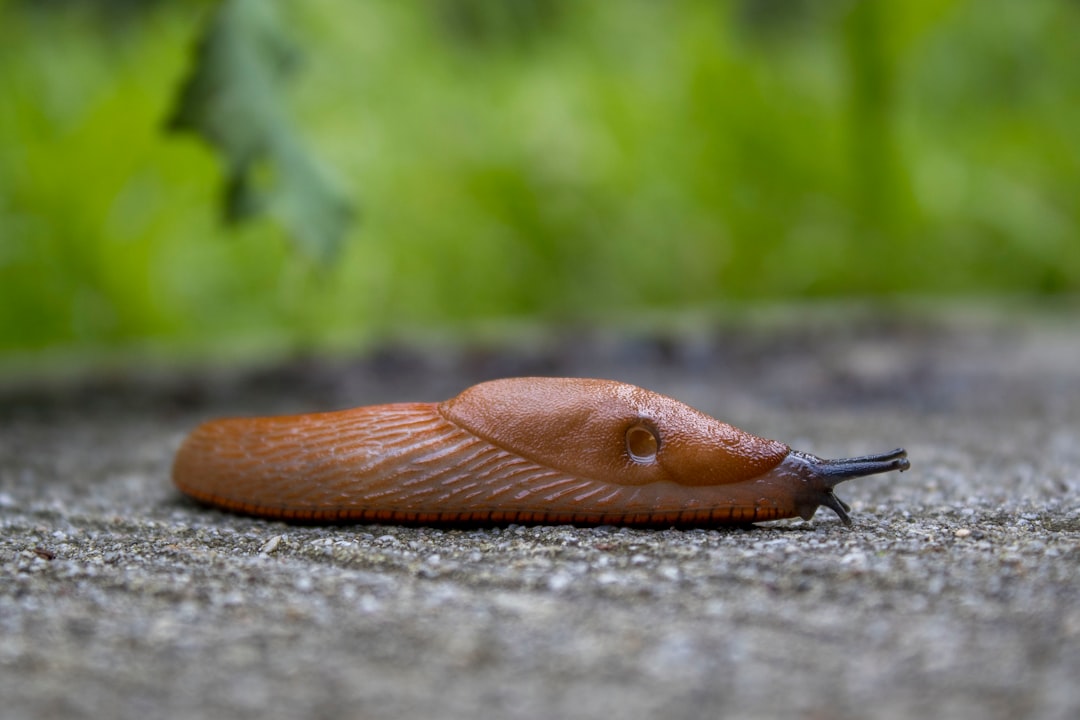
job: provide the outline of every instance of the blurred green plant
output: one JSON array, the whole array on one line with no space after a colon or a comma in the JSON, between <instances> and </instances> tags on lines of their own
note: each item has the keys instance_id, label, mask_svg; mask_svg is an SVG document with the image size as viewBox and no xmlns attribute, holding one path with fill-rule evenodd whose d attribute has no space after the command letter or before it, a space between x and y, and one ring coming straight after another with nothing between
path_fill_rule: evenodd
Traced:
<instances>
[{"instance_id":1,"label":"blurred green plant","mask_svg":"<svg viewBox=\"0 0 1080 720\"><path fill-rule=\"evenodd\" d=\"M421 5L383 0L279 4L294 42L304 48L305 70L286 88L271 77L279 113L350 188L363 188L364 222L349 229L336 254L303 175L288 173L300 206L283 224L260 217L232 229L219 226L215 206L234 169L192 136L162 133L214 5L159 1L107 22L81 2L0 3L0 352L95 350L148 344L176 351L245 352L347 345L406 327L428 327L497 316L593 322L650 308L694 307L750 298L1080 292L1080 48L1080 4L1066 0L874 0L794 3L710 0L601 2L446 0ZM253 100L213 121L258 134ZM295 252L290 233L311 231L313 252Z\"/></svg>"},{"instance_id":2,"label":"blurred green plant","mask_svg":"<svg viewBox=\"0 0 1080 720\"><path fill-rule=\"evenodd\" d=\"M263 0L222 0L210 19L197 47L194 65L180 92L169 126L172 130L193 131L209 141L224 161L226 178L224 205L226 219L233 223L263 213L277 217L301 249L324 263L335 257L354 211L327 178L325 172L302 147L286 115L280 87L299 62L298 52L285 34L276 3Z\"/></svg>"}]
</instances>

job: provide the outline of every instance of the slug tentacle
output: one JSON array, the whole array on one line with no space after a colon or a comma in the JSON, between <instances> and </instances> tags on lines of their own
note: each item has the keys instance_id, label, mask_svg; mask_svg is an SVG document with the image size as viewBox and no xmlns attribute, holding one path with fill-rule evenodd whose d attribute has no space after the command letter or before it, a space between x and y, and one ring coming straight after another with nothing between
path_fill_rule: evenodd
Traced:
<instances>
[{"instance_id":1,"label":"slug tentacle","mask_svg":"<svg viewBox=\"0 0 1080 720\"><path fill-rule=\"evenodd\" d=\"M800 516L808 520L824 504L849 525L848 507L833 494L833 487L846 479L910 467L904 451L828 461L747 433L667 397L633 386L605 380L554 378L515 378L478 384L445 403L403 403L304 415L214 420L197 427L183 443L174 462L173 479L179 489L202 503L236 512L291 521L438 524L560 523L690 527L753 522Z\"/></svg>"},{"instance_id":2,"label":"slug tentacle","mask_svg":"<svg viewBox=\"0 0 1080 720\"><path fill-rule=\"evenodd\" d=\"M833 480L832 486L849 479L897 470L902 472L910 468L906 451L901 447L890 452L853 458L831 459L824 459L805 453L793 451L809 463L816 474Z\"/></svg>"},{"instance_id":3,"label":"slug tentacle","mask_svg":"<svg viewBox=\"0 0 1080 720\"><path fill-rule=\"evenodd\" d=\"M777 469L777 475L788 476L788 485L799 489L795 491L797 514L807 520L813 516L818 506L823 505L834 511L846 525L851 526L849 514L850 507L836 496L833 491L836 485L850 479L897 470L902 472L910 468L906 452L902 447L890 452L853 458L823 459L808 453L792 450Z\"/></svg>"}]
</instances>

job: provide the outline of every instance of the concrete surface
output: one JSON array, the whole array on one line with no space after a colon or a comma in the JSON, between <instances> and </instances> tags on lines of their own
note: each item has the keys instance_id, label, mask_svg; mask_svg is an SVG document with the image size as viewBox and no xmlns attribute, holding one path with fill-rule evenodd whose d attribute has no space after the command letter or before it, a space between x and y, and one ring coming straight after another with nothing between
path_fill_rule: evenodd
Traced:
<instances>
[{"instance_id":1,"label":"concrete surface","mask_svg":"<svg viewBox=\"0 0 1080 720\"><path fill-rule=\"evenodd\" d=\"M665 333L585 335L463 350L397 347L354 361L301 362L263 370L163 373L6 389L0 395L0 712L2 718L539 718L543 717L1076 718L1080 713L1080 324L1068 314L1017 312L1003 316L916 318L822 312L708 327L693 323ZM849 482L838 493L853 506L853 529L822 508L812 522L790 521L750 530L634 531L615 528L530 527L460 530L383 526L303 527L231 516L196 506L177 495L168 481L171 454L186 431L208 416L332 408L404 399L441 399L482 378L520 374L596 375L634 382L678 397L726 421L822 455L837 456L908 447L912 471Z\"/></svg>"}]
</instances>

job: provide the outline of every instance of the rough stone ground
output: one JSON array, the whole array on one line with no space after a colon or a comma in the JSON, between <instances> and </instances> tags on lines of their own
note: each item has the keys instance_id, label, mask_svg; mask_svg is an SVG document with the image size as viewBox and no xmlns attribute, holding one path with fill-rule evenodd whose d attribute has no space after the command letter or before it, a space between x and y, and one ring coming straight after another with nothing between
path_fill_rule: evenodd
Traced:
<instances>
[{"instance_id":1,"label":"rough stone ground","mask_svg":"<svg viewBox=\"0 0 1080 720\"><path fill-rule=\"evenodd\" d=\"M1080 712L1080 324L1069 314L1020 311L1006 315L918 317L826 312L754 317L754 322L700 325L634 335L593 334L468 349L400 346L353 361L308 361L263 370L156 373L4 390L0 397L0 694L3 718L409 718L542 717L1077 718ZM534 527L458 530L387 526L303 527L231 516L190 504L169 486L170 455L193 424L215 415L322 409L404 399L441 399L482 378L519 374L597 375L631 381L674 396L746 429L825 456L849 455L907 446L912 471L864 479L839 488L854 510L851 530L822 508L812 522L790 521L750 530L638 531L614 528Z\"/></svg>"}]
</instances>

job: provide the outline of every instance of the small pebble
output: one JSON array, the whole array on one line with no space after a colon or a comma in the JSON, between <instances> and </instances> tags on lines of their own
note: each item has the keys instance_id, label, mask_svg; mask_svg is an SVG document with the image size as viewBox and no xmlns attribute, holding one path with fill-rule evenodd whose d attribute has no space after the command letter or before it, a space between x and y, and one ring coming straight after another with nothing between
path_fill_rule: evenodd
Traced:
<instances>
[{"instance_id":1,"label":"small pebble","mask_svg":"<svg viewBox=\"0 0 1080 720\"><path fill-rule=\"evenodd\" d=\"M265 542L261 547L259 551L262 554L271 554L277 549L282 539L282 535L275 535Z\"/></svg>"}]
</instances>

